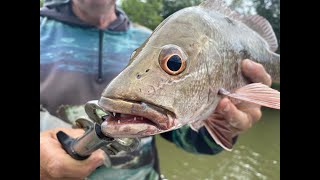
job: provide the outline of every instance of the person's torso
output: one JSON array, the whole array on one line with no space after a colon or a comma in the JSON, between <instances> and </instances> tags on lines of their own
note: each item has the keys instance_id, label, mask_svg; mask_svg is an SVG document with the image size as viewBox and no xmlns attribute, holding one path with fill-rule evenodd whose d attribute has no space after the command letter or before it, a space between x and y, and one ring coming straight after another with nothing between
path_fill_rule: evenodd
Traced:
<instances>
[{"instance_id":1,"label":"person's torso","mask_svg":"<svg viewBox=\"0 0 320 180\"><path fill-rule=\"evenodd\" d=\"M102 31L92 28L85 29L80 27L67 25L57 21L44 18L40 25L40 103L54 115L57 115L57 109L62 105L81 105L90 100L98 100L103 90L112 79L123 70L128 63L131 53L142 44L145 39L149 36L149 32L134 28L130 28L126 31L122 32ZM101 71L102 82L98 81L99 71ZM101 64L99 68L99 56L101 56Z\"/></svg>"},{"instance_id":2,"label":"person's torso","mask_svg":"<svg viewBox=\"0 0 320 180\"><path fill-rule=\"evenodd\" d=\"M62 23L45 17L41 17L40 26L40 102L50 113L59 117L67 121L73 121L84 113L83 105L88 101L99 99L103 90L112 79L123 70L128 63L131 53L145 41L150 34L150 31L133 27L124 32L100 31L94 28L83 28ZM155 169L157 165L157 154L153 137L143 138L139 149L129 154L120 154L116 156L110 156L109 163L105 166L98 168L88 179L139 179L144 176L150 179L157 179L158 175ZM99 71L101 71L102 81L98 82ZM101 65L99 69L99 56L102 57ZM58 112L60 106L60 114Z\"/></svg>"}]
</instances>

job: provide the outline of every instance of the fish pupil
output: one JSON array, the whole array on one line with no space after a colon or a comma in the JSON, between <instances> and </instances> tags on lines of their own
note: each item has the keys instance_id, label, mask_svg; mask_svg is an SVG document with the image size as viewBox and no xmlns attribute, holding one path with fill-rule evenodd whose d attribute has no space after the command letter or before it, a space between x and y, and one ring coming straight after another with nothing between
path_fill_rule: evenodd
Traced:
<instances>
[{"instance_id":1,"label":"fish pupil","mask_svg":"<svg viewBox=\"0 0 320 180\"><path fill-rule=\"evenodd\" d=\"M182 63L181 59L178 55L175 55L171 56L167 62L167 67L172 71L178 71L180 68Z\"/></svg>"}]
</instances>

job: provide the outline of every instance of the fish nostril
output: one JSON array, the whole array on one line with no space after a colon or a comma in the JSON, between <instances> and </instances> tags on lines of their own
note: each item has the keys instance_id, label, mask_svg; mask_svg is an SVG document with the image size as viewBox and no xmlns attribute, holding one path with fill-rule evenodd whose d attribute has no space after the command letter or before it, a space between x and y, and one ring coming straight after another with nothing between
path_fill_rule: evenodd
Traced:
<instances>
[{"instance_id":1,"label":"fish nostril","mask_svg":"<svg viewBox=\"0 0 320 180\"><path fill-rule=\"evenodd\" d=\"M230 18L226 17L225 16L225 20L230 24L234 25L234 23Z\"/></svg>"},{"instance_id":2,"label":"fish nostril","mask_svg":"<svg viewBox=\"0 0 320 180\"><path fill-rule=\"evenodd\" d=\"M136 77L138 78L136 79L138 79L142 78L141 77L140 73L139 75L138 73Z\"/></svg>"},{"instance_id":3,"label":"fish nostril","mask_svg":"<svg viewBox=\"0 0 320 180\"><path fill-rule=\"evenodd\" d=\"M147 72L151 69L148 69L144 72Z\"/></svg>"}]
</instances>

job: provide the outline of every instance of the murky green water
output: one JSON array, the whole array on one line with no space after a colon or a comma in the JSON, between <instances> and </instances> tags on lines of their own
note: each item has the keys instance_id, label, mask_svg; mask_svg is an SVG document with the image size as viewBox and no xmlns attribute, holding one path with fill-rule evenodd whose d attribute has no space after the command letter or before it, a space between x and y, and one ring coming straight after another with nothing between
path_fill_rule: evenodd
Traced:
<instances>
[{"instance_id":1,"label":"murky green water","mask_svg":"<svg viewBox=\"0 0 320 180\"><path fill-rule=\"evenodd\" d=\"M236 145L232 152L223 152L217 155L212 156L206 155L196 155L189 153L177 148L175 145L168 142L161 137L157 137L157 144L160 156L160 165L162 173L166 179L207 180L222 180L226 179L231 180L260 180L258 179L267 180L276 180L280 179L280 112L275 110L263 109L263 118L248 131L240 136Z\"/></svg>"}]
</instances>

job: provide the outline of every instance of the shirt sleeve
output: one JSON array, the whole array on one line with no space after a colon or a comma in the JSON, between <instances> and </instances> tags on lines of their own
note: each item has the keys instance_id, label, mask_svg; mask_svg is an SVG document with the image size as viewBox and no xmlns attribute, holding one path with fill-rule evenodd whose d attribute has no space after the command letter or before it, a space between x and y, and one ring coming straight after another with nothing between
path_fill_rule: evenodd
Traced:
<instances>
[{"instance_id":1,"label":"shirt sleeve","mask_svg":"<svg viewBox=\"0 0 320 180\"><path fill-rule=\"evenodd\" d=\"M179 147L189 152L197 154L217 154L222 151L223 151L223 148L216 143L208 132L205 127L200 128L197 133L188 126L184 126L180 128L172 131L160 134L162 137L171 142L175 144ZM237 138L235 138L234 140L234 144L235 142Z\"/></svg>"}]
</instances>

